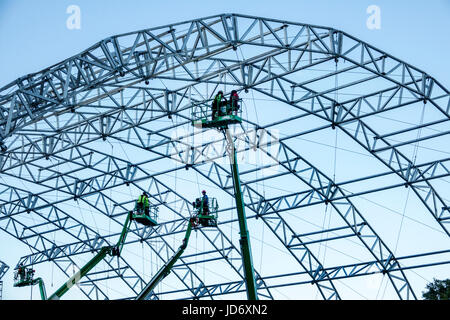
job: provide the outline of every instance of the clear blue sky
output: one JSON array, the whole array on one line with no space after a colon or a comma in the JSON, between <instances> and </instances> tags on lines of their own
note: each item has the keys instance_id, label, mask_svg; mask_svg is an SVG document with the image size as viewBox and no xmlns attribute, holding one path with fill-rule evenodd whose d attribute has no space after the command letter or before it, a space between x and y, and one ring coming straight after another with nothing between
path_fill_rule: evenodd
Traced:
<instances>
[{"instance_id":1,"label":"clear blue sky","mask_svg":"<svg viewBox=\"0 0 450 320\"><path fill-rule=\"evenodd\" d=\"M449 36L450 24L450 0L431 0L427 1L411 0L369 0L297 0L257 1L229 0L225 1L183 0L170 1L136 0L125 1L113 0L78 1L54 0L27 1L23 0L0 0L0 39L1 43L0 60L0 88L21 76L38 71L78 53L100 40L112 35L223 13L239 13L332 27L346 32L371 44L384 51L425 71L449 88L450 63L448 59L450 48ZM12 269L20 257L29 253L29 249L17 241L8 253L3 245L12 239L0 231L0 259L8 263ZM72 4L81 7L81 30L68 30L65 22L69 16L66 12L67 7ZM378 5L381 10L381 30L369 30L366 26L366 21L369 16L365 11L369 5ZM7 283L9 292L7 297L12 299L27 298L22 291L11 289L12 272L10 271L3 280Z\"/></svg>"},{"instance_id":2,"label":"clear blue sky","mask_svg":"<svg viewBox=\"0 0 450 320\"><path fill-rule=\"evenodd\" d=\"M258 16L269 17L332 27L343 30L384 50L395 56L424 70L445 84L449 85L448 77L449 71L448 54L450 47L448 39L450 4L448 0L413 1L401 0L392 1L380 0L345 0L341 1L319 0L236 1L174 0L170 1L136 0L130 1L108 0L85 1L75 0L43 0L37 1L13 0L0 0L0 38L2 42L2 49L0 53L0 87L20 76L37 71L75 54L104 38L116 34L222 13L241 13ZM67 14L65 9L72 4L78 5L81 10L81 30L66 29ZM381 30L370 30L366 27L367 7L373 4L381 8Z\"/></svg>"}]
</instances>

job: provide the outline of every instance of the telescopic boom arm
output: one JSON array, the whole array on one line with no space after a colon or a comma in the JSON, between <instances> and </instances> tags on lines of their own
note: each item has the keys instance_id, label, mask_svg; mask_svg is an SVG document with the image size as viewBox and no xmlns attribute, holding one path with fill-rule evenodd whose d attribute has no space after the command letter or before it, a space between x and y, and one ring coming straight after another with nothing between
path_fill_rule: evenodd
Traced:
<instances>
[{"instance_id":1,"label":"telescopic boom arm","mask_svg":"<svg viewBox=\"0 0 450 320\"><path fill-rule=\"evenodd\" d=\"M53 295L49 297L49 300L58 300L74 285L82 278L101 261L107 256L105 255L117 256L119 257L123 248L128 231L131 223L131 218L132 214L130 211L128 214L122 230L121 235L117 243L114 247L108 246L103 248L85 265L57 290Z\"/></svg>"},{"instance_id":2,"label":"telescopic boom arm","mask_svg":"<svg viewBox=\"0 0 450 320\"><path fill-rule=\"evenodd\" d=\"M185 237L182 244L177 251L163 266L156 274L146 286L143 290L136 298L136 300L147 300L153 290L159 282L167 276L177 260L178 260L183 253L186 248L191 234L193 221L190 219L188 225L185 235Z\"/></svg>"},{"instance_id":3,"label":"telescopic boom arm","mask_svg":"<svg viewBox=\"0 0 450 320\"><path fill-rule=\"evenodd\" d=\"M58 300L74 285L108 255L115 256L120 256L121 252L123 248L128 231L131 224L133 213L129 211L119 239L116 245L104 247L85 265L65 283L53 294L49 298L49 300ZM40 292L42 300L47 300L45 286L42 278L32 279L34 270L29 270L32 272L25 276L22 272L22 276L14 286L20 287L39 284Z\"/></svg>"}]
</instances>

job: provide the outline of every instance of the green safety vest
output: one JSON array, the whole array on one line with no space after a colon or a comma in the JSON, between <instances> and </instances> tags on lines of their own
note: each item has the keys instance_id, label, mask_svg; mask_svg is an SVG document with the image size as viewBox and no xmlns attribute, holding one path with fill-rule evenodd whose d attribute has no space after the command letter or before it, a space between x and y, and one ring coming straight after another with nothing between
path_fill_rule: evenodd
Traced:
<instances>
[{"instance_id":1,"label":"green safety vest","mask_svg":"<svg viewBox=\"0 0 450 320\"><path fill-rule=\"evenodd\" d=\"M143 203L144 207L149 207L149 204L148 197L144 196L145 195L140 195L138 199L138 203Z\"/></svg>"}]
</instances>

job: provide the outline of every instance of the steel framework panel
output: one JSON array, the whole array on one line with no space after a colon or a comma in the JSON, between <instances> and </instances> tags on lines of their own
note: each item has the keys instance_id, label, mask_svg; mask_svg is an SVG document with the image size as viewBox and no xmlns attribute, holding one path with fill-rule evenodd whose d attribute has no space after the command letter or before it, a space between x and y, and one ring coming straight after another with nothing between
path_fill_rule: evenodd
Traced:
<instances>
[{"instance_id":1,"label":"steel framework panel","mask_svg":"<svg viewBox=\"0 0 450 320\"><path fill-rule=\"evenodd\" d=\"M167 177L181 175L186 168L222 191L225 200L233 196L230 172L219 162L226 158L226 142L217 138L201 140L207 131L189 131L190 111L193 106L207 104L218 87L250 91L279 104L289 112L260 120L249 114L233 132L239 154L258 150L270 163L242 170L242 185L250 221L260 221L269 230L280 250L292 257L292 267L302 271L273 274L256 273L258 292L263 298L274 299L273 288L285 288L287 284L271 285L267 281L301 274L304 278L293 282L300 290L311 283L323 299L340 299L339 280L380 273L386 274L393 290L400 299L417 298L404 270L448 263L444 258L433 264L401 265L402 260L375 229L354 201L360 197L408 187L445 235L444 249L448 247L450 212L446 190L440 185L450 175L449 158L430 152L419 152L419 147L426 143L429 151L449 135L450 97L448 90L427 73L342 31L324 27L237 14L223 14L109 37L74 56L39 72L19 78L0 89L0 213L0 229L29 246L33 253L20 258L27 265L55 264L67 277L70 266L80 264L81 258L109 243L119 234L113 230L100 230L95 219L117 227L133 202L111 194L128 190L149 192L152 203L174 217L151 229L135 225L130 230L129 245L143 244L159 263L165 262L176 249L171 243L183 230L186 219L191 213L190 202ZM238 247L225 229L236 221L231 218L220 223L215 232L200 230L199 234L209 248L183 256L173 272L173 281L181 289L155 291L152 299L171 297L200 299L240 293L244 289L242 266ZM295 147L297 139L331 130L342 132L360 149L380 164L379 171L336 182ZM118 279L131 295L138 293L146 281L132 258L106 259L104 269L91 272L80 288L88 299L108 299L101 282ZM320 261L320 246L348 240L362 248L363 261L329 266ZM299 211L317 207L325 207L335 225L319 230L301 230L289 217ZM198 264L213 265L220 262L234 278L227 281L208 280L193 269ZM295 192L278 191L266 196L257 189L260 184L269 184L281 178L291 179L298 186ZM387 125L380 118L412 112L421 120ZM275 136L270 130L287 130L283 137ZM427 257L429 251L406 256ZM263 171L274 167L278 169L266 176ZM236 208L231 206L222 210L225 215ZM294 126L309 121L312 126ZM81 210L93 212L92 219ZM167 159L173 160L175 167L168 165ZM381 186L371 186L381 179Z\"/></svg>"}]
</instances>

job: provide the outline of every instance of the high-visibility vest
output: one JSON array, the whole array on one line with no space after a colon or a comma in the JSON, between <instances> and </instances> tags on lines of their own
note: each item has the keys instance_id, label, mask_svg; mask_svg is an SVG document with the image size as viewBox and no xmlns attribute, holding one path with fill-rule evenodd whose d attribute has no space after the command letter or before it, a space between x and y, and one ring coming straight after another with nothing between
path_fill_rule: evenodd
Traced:
<instances>
[{"instance_id":1,"label":"high-visibility vest","mask_svg":"<svg viewBox=\"0 0 450 320\"><path fill-rule=\"evenodd\" d=\"M143 207L148 207L149 205L148 197L144 196L145 195L140 195L138 199L138 203L141 203L145 206Z\"/></svg>"}]
</instances>

